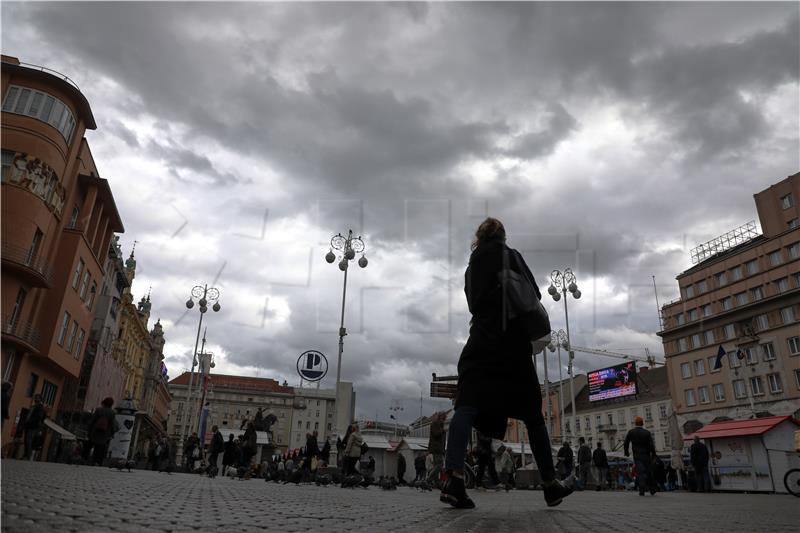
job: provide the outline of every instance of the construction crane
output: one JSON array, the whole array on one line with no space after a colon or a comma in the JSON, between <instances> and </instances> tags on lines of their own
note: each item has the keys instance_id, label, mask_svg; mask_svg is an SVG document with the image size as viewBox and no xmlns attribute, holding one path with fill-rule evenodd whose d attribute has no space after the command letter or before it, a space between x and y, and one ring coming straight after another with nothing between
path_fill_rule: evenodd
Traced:
<instances>
[{"instance_id":1,"label":"construction crane","mask_svg":"<svg viewBox=\"0 0 800 533\"><path fill-rule=\"evenodd\" d=\"M641 357L600 349L575 346L569 346L574 351L588 353L629 360L639 361L648 363L651 366L666 364L664 362L656 361L655 357L651 355L649 349L645 348L646 357Z\"/></svg>"}]
</instances>

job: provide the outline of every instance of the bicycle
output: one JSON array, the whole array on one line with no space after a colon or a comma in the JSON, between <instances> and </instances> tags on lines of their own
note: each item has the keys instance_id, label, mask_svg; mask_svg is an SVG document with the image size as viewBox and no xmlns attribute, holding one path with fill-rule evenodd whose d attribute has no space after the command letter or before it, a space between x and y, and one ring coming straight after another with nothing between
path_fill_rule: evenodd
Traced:
<instances>
[{"instance_id":1,"label":"bicycle","mask_svg":"<svg viewBox=\"0 0 800 533\"><path fill-rule=\"evenodd\" d=\"M784 477L784 484L786 488L789 493L796 497L800 497L800 468L794 468L787 471Z\"/></svg>"}]
</instances>

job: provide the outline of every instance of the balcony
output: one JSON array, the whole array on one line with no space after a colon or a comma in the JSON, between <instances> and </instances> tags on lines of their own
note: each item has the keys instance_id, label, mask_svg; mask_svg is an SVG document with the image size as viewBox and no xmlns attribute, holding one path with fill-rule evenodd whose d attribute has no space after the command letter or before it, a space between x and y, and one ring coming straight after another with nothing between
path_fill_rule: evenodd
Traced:
<instances>
[{"instance_id":1,"label":"balcony","mask_svg":"<svg viewBox=\"0 0 800 533\"><path fill-rule=\"evenodd\" d=\"M0 254L2 257L2 266L5 272L9 272L13 275L22 279L23 282L33 287L49 288L52 286L53 274L53 270L45 261L43 257L33 257L30 250L7 242L3 242L0 248Z\"/></svg>"},{"instance_id":2,"label":"balcony","mask_svg":"<svg viewBox=\"0 0 800 533\"><path fill-rule=\"evenodd\" d=\"M8 318L2 317L2 342L14 345L18 348L38 355L41 349L41 334L31 323L17 320L13 323L9 323Z\"/></svg>"},{"instance_id":3,"label":"balcony","mask_svg":"<svg viewBox=\"0 0 800 533\"><path fill-rule=\"evenodd\" d=\"M614 424L598 424L597 428L599 432L616 432L618 427Z\"/></svg>"}]
</instances>

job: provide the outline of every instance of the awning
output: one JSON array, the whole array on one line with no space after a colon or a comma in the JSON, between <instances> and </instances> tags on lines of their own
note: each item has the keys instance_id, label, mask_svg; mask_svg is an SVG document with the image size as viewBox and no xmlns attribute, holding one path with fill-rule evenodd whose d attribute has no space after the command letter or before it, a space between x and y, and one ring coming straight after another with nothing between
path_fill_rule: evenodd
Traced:
<instances>
[{"instance_id":1,"label":"awning","mask_svg":"<svg viewBox=\"0 0 800 533\"><path fill-rule=\"evenodd\" d=\"M800 423L787 414L786 416L776 416L744 420L735 420L718 422L707 425L694 433L686 435L683 440L690 441L696 436L702 439L709 439L725 437L752 436L764 434L783 422L788 420L799 426Z\"/></svg>"},{"instance_id":2,"label":"awning","mask_svg":"<svg viewBox=\"0 0 800 533\"><path fill-rule=\"evenodd\" d=\"M44 425L59 434L62 440L73 441L77 440L75 435L57 424L47 417L44 421Z\"/></svg>"}]
</instances>

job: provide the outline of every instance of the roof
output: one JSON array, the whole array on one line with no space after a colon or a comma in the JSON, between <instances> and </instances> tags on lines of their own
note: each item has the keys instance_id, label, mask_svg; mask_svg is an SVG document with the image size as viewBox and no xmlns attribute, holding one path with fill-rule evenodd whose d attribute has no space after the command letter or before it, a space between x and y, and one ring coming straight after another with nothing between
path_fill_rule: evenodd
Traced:
<instances>
[{"instance_id":1,"label":"roof","mask_svg":"<svg viewBox=\"0 0 800 533\"><path fill-rule=\"evenodd\" d=\"M426 437L403 437L402 441L397 444L398 449L403 442L412 451L427 451L429 439Z\"/></svg>"},{"instance_id":2,"label":"roof","mask_svg":"<svg viewBox=\"0 0 800 533\"><path fill-rule=\"evenodd\" d=\"M374 449L383 449L387 450L395 448L394 447L385 436L372 434L370 435L366 435L362 434L363 441L366 443L369 448Z\"/></svg>"},{"instance_id":3,"label":"roof","mask_svg":"<svg viewBox=\"0 0 800 533\"><path fill-rule=\"evenodd\" d=\"M576 412L581 412L620 407L624 407L629 404L640 404L670 399L667 368L663 366L650 367L645 370L641 367L637 373L637 383L638 391L635 396L590 402L588 383L576 394ZM565 399L564 413L567 417L572 404L568 395Z\"/></svg>"},{"instance_id":4,"label":"roof","mask_svg":"<svg viewBox=\"0 0 800 533\"><path fill-rule=\"evenodd\" d=\"M705 426L696 432L685 436L684 441L692 440L696 436L702 439L707 439L727 437L750 436L761 435L773 429L780 424L786 421L790 421L799 426L800 422L787 414L786 416L775 416L743 420L734 420L717 422Z\"/></svg>"},{"instance_id":5,"label":"roof","mask_svg":"<svg viewBox=\"0 0 800 533\"><path fill-rule=\"evenodd\" d=\"M222 388L244 390L251 390L259 392L271 392L289 394L293 393L292 387L284 386L280 385L276 380L268 378L259 378L255 377L218 374L210 373L210 384L215 388ZM190 372L184 372L169 382L170 385L179 385L188 386L189 380Z\"/></svg>"},{"instance_id":6,"label":"roof","mask_svg":"<svg viewBox=\"0 0 800 533\"><path fill-rule=\"evenodd\" d=\"M84 174L79 174L79 181L86 186L93 185L97 186L98 190L98 197L102 199L104 206L104 212L109 213L110 222L108 227L113 231L119 233L124 233L124 226L117 208L108 180L95 176Z\"/></svg>"}]
</instances>

